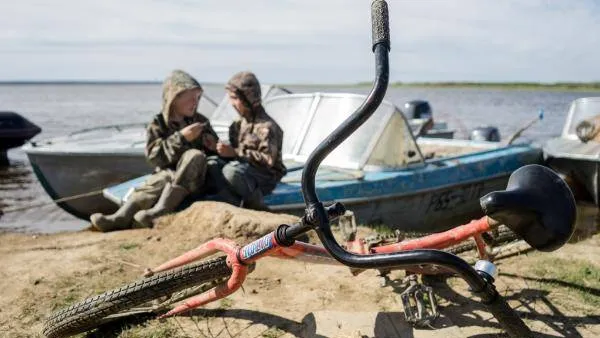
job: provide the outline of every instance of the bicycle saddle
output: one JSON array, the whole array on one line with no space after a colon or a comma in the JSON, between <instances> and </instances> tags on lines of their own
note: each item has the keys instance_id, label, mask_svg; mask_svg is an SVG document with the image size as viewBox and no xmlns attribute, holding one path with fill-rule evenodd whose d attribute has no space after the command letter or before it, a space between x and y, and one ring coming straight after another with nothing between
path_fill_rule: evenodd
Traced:
<instances>
[{"instance_id":1,"label":"bicycle saddle","mask_svg":"<svg viewBox=\"0 0 600 338\"><path fill-rule=\"evenodd\" d=\"M534 248L541 251L553 251L559 248L567 242L573 234L576 216L576 208L573 194L565 182L552 170L543 166L534 164L521 167L511 174L506 190L489 193L480 199L481 206L486 215L507 226Z\"/></svg>"}]
</instances>

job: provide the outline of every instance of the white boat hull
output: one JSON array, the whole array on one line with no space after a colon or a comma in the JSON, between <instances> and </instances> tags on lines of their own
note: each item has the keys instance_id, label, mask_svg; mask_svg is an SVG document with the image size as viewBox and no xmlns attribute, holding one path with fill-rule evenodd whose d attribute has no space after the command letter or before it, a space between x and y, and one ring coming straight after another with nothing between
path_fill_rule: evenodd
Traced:
<instances>
[{"instance_id":1,"label":"white boat hull","mask_svg":"<svg viewBox=\"0 0 600 338\"><path fill-rule=\"evenodd\" d=\"M28 156L36 175L44 188L53 200L62 199L77 195L98 192L92 196L88 196L57 203L64 210L82 219L88 219L91 214L96 212L111 213L116 210L115 204L104 198L101 193L102 189L151 172L151 167L146 163L143 153L139 154L134 153L128 154L77 154L42 153L28 152Z\"/></svg>"}]
</instances>

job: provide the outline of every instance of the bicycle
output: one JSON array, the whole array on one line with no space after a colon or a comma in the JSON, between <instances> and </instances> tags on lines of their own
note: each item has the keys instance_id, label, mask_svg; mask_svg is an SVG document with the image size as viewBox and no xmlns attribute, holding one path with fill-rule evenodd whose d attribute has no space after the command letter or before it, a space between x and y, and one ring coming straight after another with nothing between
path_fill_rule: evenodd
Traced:
<instances>
[{"instance_id":1,"label":"bicycle","mask_svg":"<svg viewBox=\"0 0 600 338\"><path fill-rule=\"evenodd\" d=\"M389 72L388 55L390 48L387 5L385 0L374 0L371 6L372 18L373 50L376 62L376 76L373 88L363 104L315 149L308 159L302 177L302 191L306 205L305 215L295 224L282 224L274 231L242 247L227 239L217 238L145 272L145 279L85 300L52 314L45 323L43 333L49 337L59 337L83 332L121 315L130 315L142 310L127 311L135 306L166 297L176 301L186 300L158 317L170 317L225 297L238 290L258 259L268 256L299 259L312 263L343 264L359 271L365 269L400 269L419 273L450 272L464 279L472 291L496 318L505 331L512 337L532 337L531 331L497 291L494 285L496 270L494 264L484 259L477 262L474 268L457 256L440 250L462 242L471 237L475 238L478 248L483 252L483 234L504 224L521 237L534 248L543 251L554 251L568 241L574 231L575 215L575 203L570 189L551 169L538 165L528 165L517 170L511 175L506 190L489 193L479 200L486 216L448 231L394 244L366 247L359 241L349 240L346 247L356 252L349 252L337 242L330 227L330 221L346 213L344 206L338 203L325 207L318 199L315 187L315 174L322 160L369 118L381 102L387 89ZM323 246L300 242L293 239L311 230L315 230ZM205 258L218 252L224 252L225 256L193 264L188 263ZM159 304L146 307L159 314L168 309ZM416 292L424 292L411 284L408 288Z\"/></svg>"}]
</instances>

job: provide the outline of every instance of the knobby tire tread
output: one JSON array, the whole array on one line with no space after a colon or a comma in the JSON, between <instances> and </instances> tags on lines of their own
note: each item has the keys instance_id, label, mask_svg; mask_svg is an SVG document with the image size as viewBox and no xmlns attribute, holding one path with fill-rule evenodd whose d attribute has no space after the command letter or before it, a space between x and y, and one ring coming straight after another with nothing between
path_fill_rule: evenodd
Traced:
<instances>
[{"instance_id":1,"label":"knobby tire tread","mask_svg":"<svg viewBox=\"0 0 600 338\"><path fill-rule=\"evenodd\" d=\"M108 316L147 302L173 293L189 287L229 276L232 272L226 263L226 257L219 257L214 259L155 274L153 276L141 279L135 282L84 300L54 313L46 320L42 333L48 338L64 337L87 331L97 326L97 322Z\"/></svg>"}]
</instances>

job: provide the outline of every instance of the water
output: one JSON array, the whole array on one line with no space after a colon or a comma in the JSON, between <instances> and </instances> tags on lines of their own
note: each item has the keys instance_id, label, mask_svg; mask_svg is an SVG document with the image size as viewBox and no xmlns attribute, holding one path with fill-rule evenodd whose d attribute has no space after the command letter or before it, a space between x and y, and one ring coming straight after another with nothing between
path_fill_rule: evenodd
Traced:
<instances>
[{"instance_id":1,"label":"water","mask_svg":"<svg viewBox=\"0 0 600 338\"><path fill-rule=\"evenodd\" d=\"M147 122L158 112L161 102L161 88L159 84L125 85L106 84L100 85L71 84L67 85L44 84L40 85L0 85L0 110L16 111L41 127L44 131L35 138L40 139L64 135L84 128L121 123ZM523 137L538 143L560 134L570 102L576 98L599 95L592 92L527 91L457 88L389 88L386 99L401 107L404 102L415 99L428 100L433 108L435 119L447 121L450 128L455 129L457 138L465 138L471 129L479 126L494 125L498 127L502 136L506 137L535 117L540 109L544 109L544 120L528 130ZM10 167L0 168L0 209L17 208L51 202L32 172L25 153L19 149L9 151ZM22 211L7 213L0 217L0 231L50 232L82 229L87 223L74 217L52 204ZM340 88L311 86L291 87L292 92L347 92L367 94L369 88L346 87ZM212 85L205 87L205 93L218 102L224 97L223 86Z\"/></svg>"}]
</instances>

